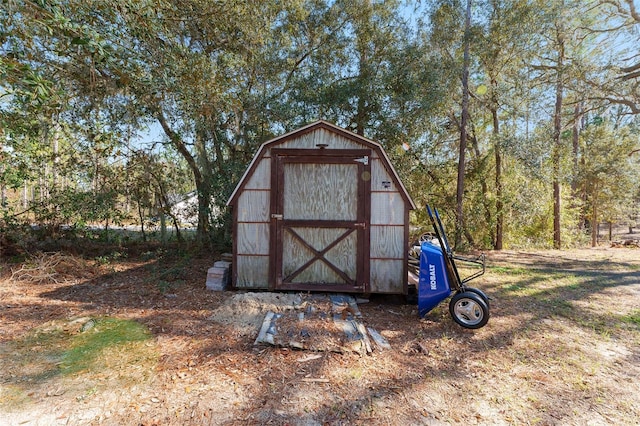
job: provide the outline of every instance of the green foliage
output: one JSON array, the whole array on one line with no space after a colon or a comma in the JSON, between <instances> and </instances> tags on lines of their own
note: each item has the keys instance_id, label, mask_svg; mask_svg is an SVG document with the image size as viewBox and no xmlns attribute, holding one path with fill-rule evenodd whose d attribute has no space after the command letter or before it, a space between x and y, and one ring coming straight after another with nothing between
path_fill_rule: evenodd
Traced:
<instances>
[{"instance_id":1,"label":"green foliage","mask_svg":"<svg viewBox=\"0 0 640 426\"><path fill-rule=\"evenodd\" d=\"M94 259L98 265L107 265L115 261L118 261L119 259L126 258L126 253L118 251L105 255L99 256Z\"/></svg>"},{"instance_id":2,"label":"green foliage","mask_svg":"<svg viewBox=\"0 0 640 426\"><path fill-rule=\"evenodd\" d=\"M579 175L582 188L586 195L585 214L596 211L598 216L590 218L593 221L610 221L621 217L625 206L631 204L637 184L634 174L635 166L628 155L637 145L635 137L629 134L628 129L615 129L611 122L604 121L599 117L599 121L594 121L592 125L588 126L582 134L582 140L584 144L583 166Z\"/></svg>"},{"instance_id":3,"label":"green foliage","mask_svg":"<svg viewBox=\"0 0 640 426\"><path fill-rule=\"evenodd\" d=\"M33 206L33 211L36 223L53 227L57 227L63 224L69 224L75 227L83 227L90 223L118 224L122 223L123 215L116 207L116 202L118 195L115 191L111 191L95 194L91 192L80 192L67 189L53 193L46 201Z\"/></svg>"},{"instance_id":4,"label":"green foliage","mask_svg":"<svg viewBox=\"0 0 640 426\"><path fill-rule=\"evenodd\" d=\"M16 226L10 216L52 227L134 223L142 226L157 216L182 239L180 220L170 206L192 190L198 195L197 241L218 250L231 248L230 213L224 205L261 142L317 119L325 119L382 143L420 210L411 214L415 225L429 227L422 206L428 202L443 211L448 228L453 229L459 136L464 2L443 0L424 3L304 0L248 2L91 0L27 1L5 2L0 10L0 183L6 226ZM600 220L633 220L638 215L628 208L638 199L637 155L629 157L637 130L638 97L634 78L616 79L616 70L628 63L603 50L636 24L629 10L601 3L587 9L582 2L529 2L473 2L473 23L467 39L471 45L469 150L465 167L465 236L469 245L491 249L504 237L503 247L550 246L553 235L552 181L561 185L561 227L565 245L584 243L584 226L596 203ZM553 146L555 90L560 81L563 87L558 146ZM162 135L142 141L139 135L149 130ZM582 130L579 147L574 151L573 138ZM611 22L600 22L598 13L604 13ZM166 241L166 229L161 228L159 237ZM574 105L583 105L577 117ZM568 58L561 66L559 53ZM621 26L608 25L619 18Z\"/></svg>"}]
</instances>

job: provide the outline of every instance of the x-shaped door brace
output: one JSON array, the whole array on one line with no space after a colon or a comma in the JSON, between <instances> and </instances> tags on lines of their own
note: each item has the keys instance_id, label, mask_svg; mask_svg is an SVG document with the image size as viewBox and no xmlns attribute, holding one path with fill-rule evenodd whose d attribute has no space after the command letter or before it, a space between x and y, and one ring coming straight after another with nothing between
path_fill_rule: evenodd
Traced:
<instances>
[{"instance_id":1,"label":"x-shaped door brace","mask_svg":"<svg viewBox=\"0 0 640 426\"><path fill-rule=\"evenodd\" d=\"M286 282L290 282L304 270L317 260L321 260L330 268L350 285L355 285L355 280L350 278L346 273L325 258L324 255L330 250L343 240L355 230L355 228L348 229L340 236L325 248L319 251L306 242L297 232L291 228L284 228L289 232L307 248L314 254L314 257L312 258L295 271L288 276L282 281Z\"/></svg>"}]
</instances>

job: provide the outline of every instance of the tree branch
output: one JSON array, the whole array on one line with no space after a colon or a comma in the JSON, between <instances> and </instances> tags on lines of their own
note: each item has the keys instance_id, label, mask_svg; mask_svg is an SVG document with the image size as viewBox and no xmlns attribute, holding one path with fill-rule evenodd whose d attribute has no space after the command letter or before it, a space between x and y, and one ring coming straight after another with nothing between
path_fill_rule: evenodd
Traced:
<instances>
[{"instance_id":1,"label":"tree branch","mask_svg":"<svg viewBox=\"0 0 640 426\"><path fill-rule=\"evenodd\" d=\"M640 62L638 63L628 67L621 68L620 71L622 71L624 73L629 73L638 70L640 70Z\"/></svg>"},{"instance_id":2,"label":"tree branch","mask_svg":"<svg viewBox=\"0 0 640 426\"><path fill-rule=\"evenodd\" d=\"M630 108L632 115L640 114L640 105L630 100L625 99L621 99L610 97L604 96L606 97L591 97L588 99L597 100L604 100L614 104L624 105Z\"/></svg>"},{"instance_id":3,"label":"tree branch","mask_svg":"<svg viewBox=\"0 0 640 426\"><path fill-rule=\"evenodd\" d=\"M628 5L630 14L637 23L640 23L640 13L636 10L634 2L634 0L625 0Z\"/></svg>"},{"instance_id":4,"label":"tree branch","mask_svg":"<svg viewBox=\"0 0 640 426\"><path fill-rule=\"evenodd\" d=\"M158 108L155 115L164 132L188 164L198 185L204 180L201 172L198 167L197 162L192 154L188 150L186 145L182 139L169 125L162 111Z\"/></svg>"},{"instance_id":5,"label":"tree branch","mask_svg":"<svg viewBox=\"0 0 640 426\"><path fill-rule=\"evenodd\" d=\"M618 79L625 81L638 77L640 77L640 69L637 71L628 73L618 77Z\"/></svg>"}]
</instances>

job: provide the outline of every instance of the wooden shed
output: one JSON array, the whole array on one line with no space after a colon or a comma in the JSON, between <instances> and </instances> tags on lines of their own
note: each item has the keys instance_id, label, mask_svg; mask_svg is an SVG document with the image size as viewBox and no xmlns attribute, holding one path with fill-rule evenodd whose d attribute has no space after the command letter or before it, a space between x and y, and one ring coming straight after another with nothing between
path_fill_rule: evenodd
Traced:
<instances>
[{"instance_id":1,"label":"wooden shed","mask_svg":"<svg viewBox=\"0 0 640 426\"><path fill-rule=\"evenodd\" d=\"M297 290L401 294L407 294L407 277L409 233L409 213L415 206L380 144L324 121L319 121L263 143L227 203L233 210L233 241L232 286L239 289Z\"/></svg>"}]
</instances>

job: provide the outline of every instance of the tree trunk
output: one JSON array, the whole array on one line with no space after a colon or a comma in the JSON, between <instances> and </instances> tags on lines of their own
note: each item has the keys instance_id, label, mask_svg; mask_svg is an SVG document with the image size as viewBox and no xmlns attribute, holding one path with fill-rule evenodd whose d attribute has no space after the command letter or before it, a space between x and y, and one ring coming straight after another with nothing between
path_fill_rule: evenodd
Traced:
<instances>
[{"instance_id":1,"label":"tree trunk","mask_svg":"<svg viewBox=\"0 0 640 426\"><path fill-rule=\"evenodd\" d=\"M160 223L160 238L162 245L166 244L167 240L167 231L165 209L165 204L162 195L156 192L155 197L155 206L156 210L159 215Z\"/></svg>"},{"instance_id":2,"label":"tree trunk","mask_svg":"<svg viewBox=\"0 0 640 426\"><path fill-rule=\"evenodd\" d=\"M143 242L146 242L147 240L144 223L144 215L139 201L137 204L137 208L140 221L141 229L141 231Z\"/></svg>"},{"instance_id":3,"label":"tree trunk","mask_svg":"<svg viewBox=\"0 0 640 426\"><path fill-rule=\"evenodd\" d=\"M211 192L209 184L204 177L198 166L196 159L189 151L184 142L178 134L171 129L164 116L162 111L157 111L157 118L165 133L169 138L177 150L183 157L187 163L193 175L196 187L198 200L198 215L197 238L200 243L205 244L209 244L210 230L209 216Z\"/></svg>"},{"instance_id":4,"label":"tree trunk","mask_svg":"<svg viewBox=\"0 0 640 426\"><path fill-rule=\"evenodd\" d=\"M591 246L596 247L598 243L598 236L599 232L597 212L597 208L598 200L597 202L598 194L598 186L596 183L594 186L594 190L592 204L591 230Z\"/></svg>"},{"instance_id":5,"label":"tree trunk","mask_svg":"<svg viewBox=\"0 0 640 426\"><path fill-rule=\"evenodd\" d=\"M22 202L23 209L27 209L29 201L29 197L28 184L27 180L25 180L23 185Z\"/></svg>"},{"instance_id":6,"label":"tree trunk","mask_svg":"<svg viewBox=\"0 0 640 426\"><path fill-rule=\"evenodd\" d=\"M60 127L56 120L53 129L53 133L52 142L53 146L52 148L53 152L52 171L52 191L57 191L58 187L59 171L59 160L60 162L59 153L59 149Z\"/></svg>"},{"instance_id":7,"label":"tree trunk","mask_svg":"<svg viewBox=\"0 0 640 426\"><path fill-rule=\"evenodd\" d=\"M577 191L577 187L578 181L577 176L579 169L579 147L580 125L580 118L582 114L582 108L581 103L577 103L574 108L574 112L572 132L572 147L573 173L571 185L572 197L576 200L578 196Z\"/></svg>"},{"instance_id":8,"label":"tree trunk","mask_svg":"<svg viewBox=\"0 0 640 426\"><path fill-rule=\"evenodd\" d=\"M503 250L504 222L504 207L502 199L503 197L502 168L502 159L500 143L496 141L495 150L495 165L496 169L495 173L496 195L496 224L495 241L494 250Z\"/></svg>"},{"instance_id":9,"label":"tree trunk","mask_svg":"<svg viewBox=\"0 0 640 426\"><path fill-rule=\"evenodd\" d=\"M502 161L499 120L497 108L498 103L497 98L497 82L493 79L491 80L492 96L492 104L491 111L493 126L495 165L496 215L496 222L494 246L494 250L502 250L503 246L504 220L503 202Z\"/></svg>"},{"instance_id":10,"label":"tree trunk","mask_svg":"<svg viewBox=\"0 0 640 426\"><path fill-rule=\"evenodd\" d=\"M484 211L485 220L487 224L492 224L492 213L488 195L489 190L485 179L481 177L480 181L481 191L483 198L482 202ZM482 158L477 138L474 130L468 139L471 143L472 147L472 152L474 155L474 160L480 163L486 162ZM473 247L472 239L469 238L470 233L465 230L464 236ZM495 246L495 239L493 234L490 230L491 245ZM485 168L483 163L482 168L482 174Z\"/></svg>"},{"instance_id":11,"label":"tree trunk","mask_svg":"<svg viewBox=\"0 0 640 426\"><path fill-rule=\"evenodd\" d=\"M469 97L468 84L470 61L470 36L471 14L471 0L467 0L465 20L464 45L462 83L462 107L460 127L460 140L458 170L456 198L456 221L454 247L459 247L461 243L464 227L463 203L465 170L465 162L467 131L468 111Z\"/></svg>"},{"instance_id":12,"label":"tree trunk","mask_svg":"<svg viewBox=\"0 0 640 426\"><path fill-rule=\"evenodd\" d=\"M561 249L561 226L560 217L561 213L560 176L560 162L562 119L563 95L563 86L564 48L564 36L561 29L558 29L557 39L558 45L558 57L556 67L556 93L554 117L553 146L552 162L553 172L553 242L554 248Z\"/></svg>"}]
</instances>

